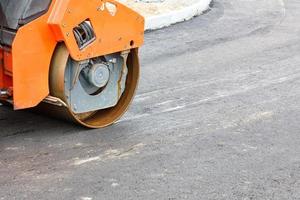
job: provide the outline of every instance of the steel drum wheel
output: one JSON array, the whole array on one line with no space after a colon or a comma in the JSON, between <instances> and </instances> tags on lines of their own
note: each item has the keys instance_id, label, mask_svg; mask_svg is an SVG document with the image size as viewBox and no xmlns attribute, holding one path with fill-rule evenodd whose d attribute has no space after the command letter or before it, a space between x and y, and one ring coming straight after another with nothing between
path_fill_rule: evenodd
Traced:
<instances>
[{"instance_id":1,"label":"steel drum wheel","mask_svg":"<svg viewBox=\"0 0 300 200\"><path fill-rule=\"evenodd\" d=\"M68 119L80 124L86 127L91 128L102 128L110 125L117 121L127 110L134 97L136 89L138 84L139 76L139 68L138 49L132 49L128 55L127 64L128 72L124 91L116 106L110 108L88 112L76 114L73 112L67 102L68 102L65 93L65 72L70 55L65 45L62 43L57 45L57 47L53 56L50 69L49 77L49 81L50 95L59 98L68 106L64 107L58 107L56 106L55 110L49 108L49 112L51 115L55 115L55 117Z\"/></svg>"}]
</instances>

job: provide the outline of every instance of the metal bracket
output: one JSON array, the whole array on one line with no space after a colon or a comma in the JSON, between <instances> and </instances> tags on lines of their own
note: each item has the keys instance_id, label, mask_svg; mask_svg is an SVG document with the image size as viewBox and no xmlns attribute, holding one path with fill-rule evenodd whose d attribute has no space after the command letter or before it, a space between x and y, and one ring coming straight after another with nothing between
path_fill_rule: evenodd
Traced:
<instances>
[{"instance_id":1,"label":"metal bracket","mask_svg":"<svg viewBox=\"0 0 300 200\"><path fill-rule=\"evenodd\" d=\"M47 96L43 101L45 103L51 104L56 106L63 107L67 107L66 103L61 100L61 99L51 96Z\"/></svg>"}]
</instances>

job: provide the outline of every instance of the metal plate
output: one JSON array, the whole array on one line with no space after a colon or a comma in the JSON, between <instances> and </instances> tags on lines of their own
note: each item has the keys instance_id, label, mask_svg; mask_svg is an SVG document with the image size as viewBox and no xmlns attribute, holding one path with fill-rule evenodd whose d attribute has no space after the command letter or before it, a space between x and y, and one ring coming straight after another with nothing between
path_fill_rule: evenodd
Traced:
<instances>
[{"instance_id":1,"label":"metal plate","mask_svg":"<svg viewBox=\"0 0 300 200\"><path fill-rule=\"evenodd\" d=\"M115 106L118 102L125 89L125 84L127 73L127 67L123 57L119 53L115 53L104 57L107 61L114 60L114 62L109 62L107 63L110 73L110 78L106 86L99 94L93 95L88 94L84 88L80 80L75 80L75 85L73 82L74 76L78 76L75 78L79 78L76 71L80 71L85 67L84 63L82 66L79 62L73 60L70 58L67 65L65 77L65 88L66 98L70 106L72 111L77 114L79 113L95 111L95 110L106 109Z\"/></svg>"}]
</instances>

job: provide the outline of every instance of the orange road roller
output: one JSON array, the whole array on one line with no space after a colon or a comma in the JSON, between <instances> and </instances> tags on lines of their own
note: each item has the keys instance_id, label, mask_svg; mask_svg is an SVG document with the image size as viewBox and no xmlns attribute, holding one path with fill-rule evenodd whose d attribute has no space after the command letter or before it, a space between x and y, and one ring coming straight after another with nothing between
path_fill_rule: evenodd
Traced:
<instances>
[{"instance_id":1,"label":"orange road roller","mask_svg":"<svg viewBox=\"0 0 300 200\"><path fill-rule=\"evenodd\" d=\"M120 118L126 111L135 94L139 77L139 64L138 49L143 44L144 36L144 17L115 0L0 0L0 43L0 101L11 104L15 110L35 108L60 118L65 118L90 128L100 128L110 125Z\"/></svg>"}]
</instances>

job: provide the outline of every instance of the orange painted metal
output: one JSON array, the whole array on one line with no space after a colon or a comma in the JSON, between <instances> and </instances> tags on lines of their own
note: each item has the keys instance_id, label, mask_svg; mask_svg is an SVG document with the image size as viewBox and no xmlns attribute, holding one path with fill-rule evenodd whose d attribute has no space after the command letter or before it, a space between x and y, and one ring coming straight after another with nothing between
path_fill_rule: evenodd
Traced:
<instances>
[{"instance_id":1,"label":"orange painted metal","mask_svg":"<svg viewBox=\"0 0 300 200\"><path fill-rule=\"evenodd\" d=\"M13 94L14 92L13 100L15 109L22 109L34 107L40 103L49 93L48 78L49 80L49 68L53 52L57 43L53 34L47 23L47 21L50 15L53 4L52 4L48 13L24 26L19 29L13 42L12 49L13 75Z\"/></svg>"},{"instance_id":2,"label":"orange painted metal","mask_svg":"<svg viewBox=\"0 0 300 200\"><path fill-rule=\"evenodd\" d=\"M5 88L4 77L4 66L3 53L3 49L0 49L0 88Z\"/></svg>"},{"instance_id":3,"label":"orange painted metal","mask_svg":"<svg viewBox=\"0 0 300 200\"><path fill-rule=\"evenodd\" d=\"M0 49L0 88L5 88L6 86L4 79L5 74L4 73L4 61L3 56L4 58L3 53L3 49Z\"/></svg>"},{"instance_id":4,"label":"orange painted metal","mask_svg":"<svg viewBox=\"0 0 300 200\"><path fill-rule=\"evenodd\" d=\"M1 49L0 50L0 88L9 89L11 89L13 85L12 84L12 59L11 52Z\"/></svg>"},{"instance_id":5,"label":"orange painted metal","mask_svg":"<svg viewBox=\"0 0 300 200\"><path fill-rule=\"evenodd\" d=\"M3 64L4 69L4 73L9 76L12 76L12 73L13 69L12 71L13 66L12 61L12 55L11 51L5 50L3 52L3 56L4 66Z\"/></svg>"},{"instance_id":6,"label":"orange painted metal","mask_svg":"<svg viewBox=\"0 0 300 200\"><path fill-rule=\"evenodd\" d=\"M49 95L49 69L53 53L58 42L65 42L71 57L76 60L82 60L115 52L136 48L142 45L144 32L144 18L137 13L131 10L125 6L113 0L53 0L47 13L19 29L13 42L11 54L5 54L1 50L0 79L0 88L4 87L7 78L5 73L12 70L13 84L13 100L15 109L31 108L39 104L43 99ZM85 48L80 50L73 34L73 28L88 18L95 30L96 40ZM114 16L111 15L106 6L107 2L116 6L116 12ZM8 63L11 62L11 66L5 68L4 61Z\"/></svg>"},{"instance_id":7,"label":"orange painted metal","mask_svg":"<svg viewBox=\"0 0 300 200\"><path fill-rule=\"evenodd\" d=\"M73 59L78 60L95 57L138 47L142 46L144 35L144 19L142 16L114 0L65 0L63 1L55 1L53 12L52 12L48 22L54 31L57 40L64 40L67 47ZM94 30L96 36L96 40L85 48L80 50L76 42L76 40L73 34L73 28L86 20L89 20ZM116 12L112 15L109 11L109 6L114 7Z\"/></svg>"}]
</instances>

